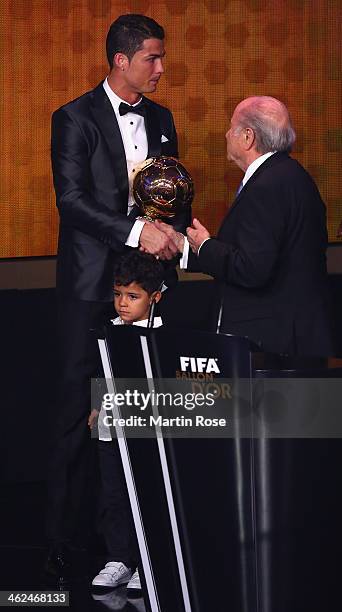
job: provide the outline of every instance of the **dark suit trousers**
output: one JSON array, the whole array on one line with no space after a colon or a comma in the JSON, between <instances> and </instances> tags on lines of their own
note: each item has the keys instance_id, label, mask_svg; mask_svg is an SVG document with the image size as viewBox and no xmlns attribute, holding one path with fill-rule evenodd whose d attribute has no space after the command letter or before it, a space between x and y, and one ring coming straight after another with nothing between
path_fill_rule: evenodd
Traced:
<instances>
[{"instance_id":1,"label":"dark suit trousers","mask_svg":"<svg viewBox=\"0 0 342 612\"><path fill-rule=\"evenodd\" d=\"M63 542L81 538L83 534L79 534L76 529L82 523L87 524L85 497L89 474L90 452L90 433L87 423L91 401L91 377L97 374L99 366L99 353L95 334L89 330L99 327L104 320L113 313L112 303L89 302L69 299L59 301L58 329L60 366L60 385L55 409L53 439L48 476L48 492L46 522L47 539L51 542Z\"/></svg>"},{"instance_id":2,"label":"dark suit trousers","mask_svg":"<svg viewBox=\"0 0 342 612\"><path fill-rule=\"evenodd\" d=\"M107 561L121 561L128 567L135 569L138 562L138 550L132 514L119 451L117 440L111 441L98 441L100 473L101 477L102 511L100 518L100 530L103 534L105 540L107 552Z\"/></svg>"}]
</instances>

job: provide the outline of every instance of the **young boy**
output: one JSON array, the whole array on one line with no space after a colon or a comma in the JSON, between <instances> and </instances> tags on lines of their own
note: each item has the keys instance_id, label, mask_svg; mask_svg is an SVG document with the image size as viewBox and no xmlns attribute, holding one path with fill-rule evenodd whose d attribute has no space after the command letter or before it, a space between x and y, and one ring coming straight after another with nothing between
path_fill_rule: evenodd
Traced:
<instances>
[{"instance_id":1,"label":"young boy","mask_svg":"<svg viewBox=\"0 0 342 612\"><path fill-rule=\"evenodd\" d=\"M98 442L100 470L104 507L103 531L106 543L108 563L92 581L93 586L114 588L123 584L127 584L127 588L136 590L141 588L137 565L137 559L138 555L134 529L117 441L112 440L109 429L103 426L104 409L102 407L100 413L96 410L92 410L88 422L91 429L99 415L99 442ZM150 255L134 250L121 257L114 270L114 304L118 317L112 320L113 325L134 325L147 326L150 309L153 301L159 302L161 295L160 289L163 281L164 271L159 261ZM162 325L161 317L155 317L154 322L154 328Z\"/></svg>"}]
</instances>

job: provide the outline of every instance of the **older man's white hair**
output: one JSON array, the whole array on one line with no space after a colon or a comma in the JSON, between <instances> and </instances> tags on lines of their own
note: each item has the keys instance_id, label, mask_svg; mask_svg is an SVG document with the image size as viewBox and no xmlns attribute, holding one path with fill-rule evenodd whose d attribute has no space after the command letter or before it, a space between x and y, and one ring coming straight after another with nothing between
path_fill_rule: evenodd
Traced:
<instances>
[{"instance_id":1,"label":"older man's white hair","mask_svg":"<svg viewBox=\"0 0 342 612\"><path fill-rule=\"evenodd\" d=\"M292 125L290 116L286 107L281 101L269 96L254 96L244 100L241 104L241 108L238 113L238 128L249 128L253 130L255 137L257 151L262 154L272 151L290 152L295 141L296 137L295 131Z\"/></svg>"}]
</instances>

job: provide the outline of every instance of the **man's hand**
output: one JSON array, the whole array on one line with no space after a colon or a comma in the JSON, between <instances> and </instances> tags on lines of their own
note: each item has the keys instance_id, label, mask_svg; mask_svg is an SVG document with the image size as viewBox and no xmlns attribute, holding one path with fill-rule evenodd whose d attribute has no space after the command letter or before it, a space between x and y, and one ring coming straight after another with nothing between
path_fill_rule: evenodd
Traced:
<instances>
[{"instance_id":1,"label":"man's hand","mask_svg":"<svg viewBox=\"0 0 342 612\"><path fill-rule=\"evenodd\" d=\"M173 227L161 221L156 220L154 224L157 228L168 236L176 246L179 252L183 254L184 242L185 238L183 234L175 231Z\"/></svg>"},{"instance_id":2,"label":"man's hand","mask_svg":"<svg viewBox=\"0 0 342 612\"><path fill-rule=\"evenodd\" d=\"M177 253L177 248L171 237L157 228L155 223L145 222L144 226L140 235L140 249L143 251L167 260L172 259Z\"/></svg>"},{"instance_id":3,"label":"man's hand","mask_svg":"<svg viewBox=\"0 0 342 612\"><path fill-rule=\"evenodd\" d=\"M95 425L99 415L99 411L95 409L92 409L88 419L88 425L90 429L93 429L94 425Z\"/></svg>"},{"instance_id":4,"label":"man's hand","mask_svg":"<svg viewBox=\"0 0 342 612\"><path fill-rule=\"evenodd\" d=\"M199 248L204 240L211 237L208 231L195 217L193 220L193 227L187 227L187 235L190 246L193 252L197 253Z\"/></svg>"}]
</instances>

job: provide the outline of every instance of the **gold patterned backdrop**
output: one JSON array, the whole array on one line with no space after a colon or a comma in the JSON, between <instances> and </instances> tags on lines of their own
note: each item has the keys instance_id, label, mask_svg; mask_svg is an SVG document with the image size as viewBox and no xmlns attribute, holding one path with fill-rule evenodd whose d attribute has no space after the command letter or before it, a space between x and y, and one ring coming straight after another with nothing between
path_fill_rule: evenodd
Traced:
<instances>
[{"instance_id":1,"label":"gold patterned backdrop","mask_svg":"<svg viewBox=\"0 0 342 612\"><path fill-rule=\"evenodd\" d=\"M181 159L194 175L196 190L194 213L214 232L241 179L241 172L226 161L224 136L234 105L244 97L254 94L266 94L278 97L288 105L298 134L298 140L294 154L315 178L328 208L329 240L335 240L338 225L342 217L342 207L339 185L341 142L340 102L341 0L10 0L1 0L1 107L0 128L1 148L0 199L1 203L0 256L4 258L55 255L58 218L55 208L49 160L50 116L54 109L96 85L107 73L104 44L109 25L118 15L129 12L144 13L155 18L166 28L166 72L154 97L173 111L180 139Z\"/></svg>"}]
</instances>

